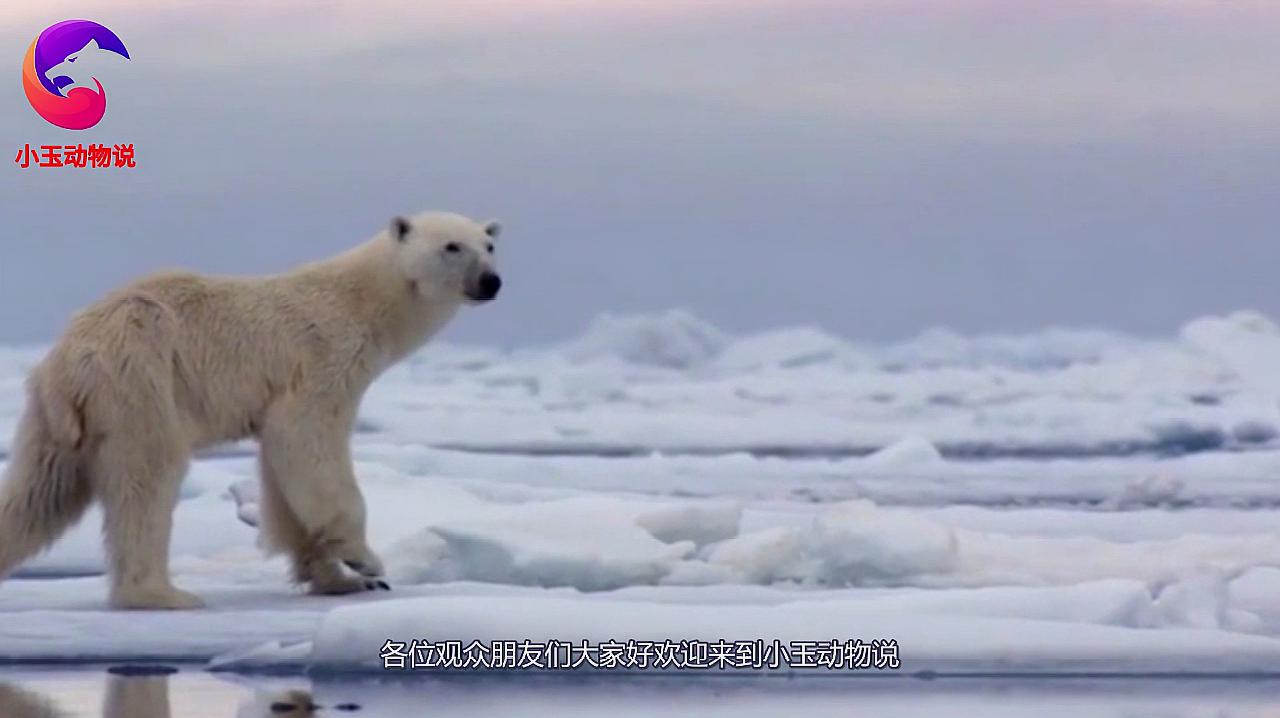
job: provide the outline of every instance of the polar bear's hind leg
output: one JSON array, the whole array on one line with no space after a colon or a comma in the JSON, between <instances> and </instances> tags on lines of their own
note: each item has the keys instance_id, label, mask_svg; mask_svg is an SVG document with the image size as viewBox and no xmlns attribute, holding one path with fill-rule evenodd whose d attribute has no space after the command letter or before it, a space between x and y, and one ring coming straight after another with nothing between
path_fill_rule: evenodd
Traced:
<instances>
[{"instance_id":1,"label":"polar bear's hind leg","mask_svg":"<svg viewBox=\"0 0 1280 718\"><path fill-rule=\"evenodd\" d=\"M111 578L111 604L118 609L181 609L201 607L200 599L171 585L168 567L173 518L180 487L190 460L191 446L183 431L175 391L176 348L178 331L176 316L168 306L149 295L132 295L105 304L95 322L76 340L97 350L96 369L86 404L86 427L98 441L88 456L88 474L104 512L104 531Z\"/></svg>"},{"instance_id":2,"label":"polar bear's hind leg","mask_svg":"<svg viewBox=\"0 0 1280 718\"><path fill-rule=\"evenodd\" d=\"M173 517L180 487L189 460L162 428L153 424L149 431L109 436L96 453L92 473L97 483L104 512L104 529L112 584L110 601L113 607L132 609L177 609L198 608L203 604L198 598L172 586L168 568Z\"/></svg>"}]
</instances>

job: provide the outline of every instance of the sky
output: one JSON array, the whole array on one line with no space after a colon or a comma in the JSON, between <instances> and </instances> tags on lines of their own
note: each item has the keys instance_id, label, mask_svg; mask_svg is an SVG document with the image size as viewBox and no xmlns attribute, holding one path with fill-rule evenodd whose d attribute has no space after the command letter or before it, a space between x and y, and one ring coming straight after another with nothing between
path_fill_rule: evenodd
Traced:
<instances>
[{"instance_id":1,"label":"sky","mask_svg":"<svg viewBox=\"0 0 1280 718\"><path fill-rule=\"evenodd\" d=\"M1280 318L1280 80L1280 2L1211 0L498 0L462 2L11 0L0 7L0 62L9 57L12 81L0 84L0 147L13 156L26 144L134 143L138 168L104 170L0 168L0 343L45 342L56 337L73 311L136 276L171 267L234 274L274 273L366 240L397 214L440 208L503 221L501 299L456 319L449 338L518 347L572 336L596 315L686 308L733 333L810 323L850 338L874 341L907 337L939 325L966 332L1020 332L1046 326L1090 326L1161 335L1202 314L1252 307ZM60 130L37 117L24 98L18 76L25 49L44 27L67 18L93 19L116 31L132 55L101 70L109 105L103 122L86 131Z\"/></svg>"}]
</instances>

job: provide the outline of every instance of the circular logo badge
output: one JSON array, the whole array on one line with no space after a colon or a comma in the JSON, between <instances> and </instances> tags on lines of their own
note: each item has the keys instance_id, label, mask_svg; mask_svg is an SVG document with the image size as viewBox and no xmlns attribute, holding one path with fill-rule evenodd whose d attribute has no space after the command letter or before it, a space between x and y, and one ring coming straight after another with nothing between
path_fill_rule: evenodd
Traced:
<instances>
[{"instance_id":1,"label":"circular logo badge","mask_svg":"<svg viewBox=\"0 0 1280 718\"><path fill-rule=\"evenodd\" d=\"M85 20L67 20L48 27L32 42L23 61L22 80L25 93L34 110L44 119L59 127L75 130L87 129L97 124L106 113L106 95L102 85L92 73L103 53L113 53L128 60L129 54L123 43L115 33L101 24Z\"/></svg>"}]
</instances>

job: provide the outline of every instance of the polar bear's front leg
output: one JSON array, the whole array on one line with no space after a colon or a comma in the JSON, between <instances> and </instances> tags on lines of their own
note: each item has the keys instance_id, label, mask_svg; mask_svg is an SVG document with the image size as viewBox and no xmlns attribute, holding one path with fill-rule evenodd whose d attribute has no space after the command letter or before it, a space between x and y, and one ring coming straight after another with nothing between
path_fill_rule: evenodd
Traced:
<instances>
[{"instance_id":1,"label":"polar bear's front leg","mask_svg":"<svg viewBox=\"0 0 1280 718\"><path fill-rule=\"evenodd\" d=\"M344 576L339 562L372 579L383 574L383 564L368 546L365 535L366 516L365 505L356 483L349 450L349 421L343 412L328 406L296 402L272 410L260 433L262 478L263 537L266 548L287 551L293 560L295 580L311 584L312 592L336 594L386 587L384 582Z\"/></svg>"}]
</instances>

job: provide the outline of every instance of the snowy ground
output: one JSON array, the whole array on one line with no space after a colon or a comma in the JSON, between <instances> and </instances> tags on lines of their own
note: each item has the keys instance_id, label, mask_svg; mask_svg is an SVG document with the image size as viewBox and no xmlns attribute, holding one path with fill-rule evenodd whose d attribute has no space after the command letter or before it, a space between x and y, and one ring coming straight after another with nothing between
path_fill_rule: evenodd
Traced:
<instances>
[{"instance_id":1,"label":"snowy ground","mask_svg":"<svg viewBox=\"0 0 1280 718\"><path fill-rule=\"evenodd\" d=\"M1280 650L1280 328L1249 313L1190 321L1175 338L1155 340L1098 332L1051 331L1019 337L965 337L937 331L898 345L860 346L805 328L734 338L682 312L647 317L604 319L566 345L516 352L436 345L385 376L367 396L354 446L369 507L372 542L386 560L395 591L341 599L304 598L285 584L283 562L263 560L254 547L256 508L251 445L229 447L195 463L178 512L173 562L178 584L207 598L210 610L178 614L106 612L97 516L0 588L0 661L184 659L244 670L381 671L380 648L386 640L475 641L898 640L903 672L1277 672ZM0 349L0 455L20 411L21 379L40 351Z\"/></svg>"}]
</instances>

